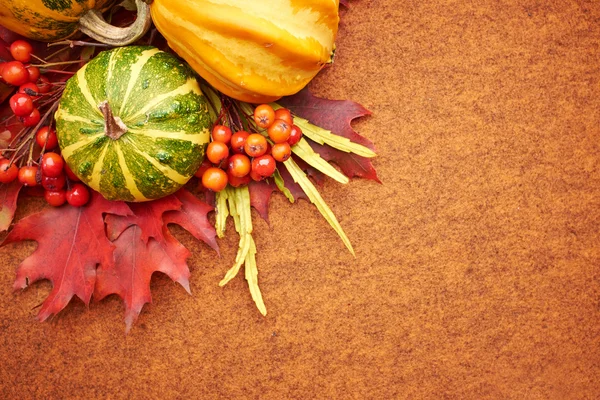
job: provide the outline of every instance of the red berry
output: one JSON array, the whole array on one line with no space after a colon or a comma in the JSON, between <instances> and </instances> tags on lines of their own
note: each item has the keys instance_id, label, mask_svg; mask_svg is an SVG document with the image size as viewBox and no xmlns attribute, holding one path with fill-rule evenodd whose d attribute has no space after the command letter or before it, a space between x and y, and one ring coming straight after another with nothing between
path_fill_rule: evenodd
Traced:
<instances>
[{"instance_id":1,"label":"red berry","mask_svg":"<svg viewBox=\"0 0 600 400\"><path fill-rule=\"evenodd\" d=\"M252 164L252 171L259 175L263 177L270 177L275 172L276 166L276 162L274 158L270 155L264 155L253 159Z\"/></svg>"},{"instance_id":2,"label":"red berry","mask_svg":"<svg viewBox=\"0 0 600 400\"><path fill-rule=\"evenodd\" d=\"M207 159L205 158L202 162L199 168L194 175L195 176L201 179L204 173L207 169L212 167L212 163Z\"/></svg>"},{"instance_id":3,"label":"red berry","mask_svg":"<svg viewBox=\"0 0 600 400\"><path fill-rule=\"evenodd\" d=\"M40 69L34 66L27 66L26 68L28 72L29 76L29 81L32 83L36 83L40 77Z\"/></svg>"},{"instance_id":4,"label":"red berry","mask_svg":"<svg viewBox=\"0 0 600 400\"><path fill-rule=\"evenodd\" d=\"M46 150L52 150L58 146L58 141L55 130L52 129L48 126L42 126L36 134L36 141L38 145L43 149L45 144Z\"/></svg>"},{"instance_id":5,"label":"red berry","mask_svg":"<svg viewBox=\"0 0 600 400\"><path fill-rule=\"evenodd\" d=\"M64 188L66 184L66 178L64 174L62 174L56 177L54 177L42 176L42 178L41 183L45 190L54 191L60 190Z\"/></svg>"},{"instance_id":6,"label":"red berry","mask_svg":"<svg viewBox=\"0 0 600 400\"><path fill-rule=\"evenodd\" d=\"M46 190L44 194L44 195L46 202L52 206L57 207L63 205L66 201L66 191L64 190L55 190L57 191Z\"/></svg>"},{"instance_id":7,"label":"red berry","mask_svg":"<svg viewBox=\"0 0 600 400\"><path fill-rule=\"evenodd\" d=\"M228 181L230 185L234 187L238 187L243 185L247 185L251 180L251 178L249 174L242 177L236 177L228 173Z\"/></svg>"},{"instance_id":8,"label":"red berry","mask_svg":"<svg viewBox=\"0 0 600 400\"><path fill-rule=\"evenodd\" d=\"M265 177L260 175L253 170L251 170L248 176L250 176L251 179L255 181L260 181L264 179L265 179Z\"/></svg>"},{"instance_id":9,"label":"red berry","mask_svg":"<svg viewBox=\"0 0 600 400\"><path fill-rule=\"evenodd\" d=\"M268 134L271 139L275 143L281 143L287 141L290 136L291 132L291 124L285 121L280 119L276 119L272 125L268 129Z\"/></svg>"},{"instance_id":10,"label":"red berry","mask_svg":"<svg viewBox=\"0 0 600 400\"><path fill-rule=\"evenodd\" d=\"M265 129L269 127L274 122L275 118L275 112L272 107L268 104L261 104L255 108L253 117L256 124L258 126Z\"/></svg>"},{"instance_id":11,"label":"red berry","mask_svg":"<svg viewBox=\"0 0 600 400\"><path fill-rule=\"evenodd\" d=\"M19 170L16 165L10 163L10 160L6 159L0 159L0 183L9 183L13 181L17 178Z\"/></svg>"},{"instance_id":12,"label":"red berry","mask_svg":"<svg viewBox=\"0 0 600 400\"><path fill-rule=\"evenodd\" d=\"M218 165L225 161L229 156L229 149L226 143L214 141L207 146L206 155L207 159L213 163L213 164Z\"/></svg>"},{"instance_id":13,"label":"red berry","mask_svg":"<svg viewBox=\"0 0 600 400\"><path fill-rule=\"evenodd\" d=\"M251 169L251 164L250 160L246 155L242 154L235 154L229 158L227 172L231 175L239 178L243 177L249 173Z\"/></svg>"},{"instance_id":14,"label":"red berry","mask_svg":"<svg viewBox=\"0 0 600 400\"><path fill-rule=\"evenodd\" d=\"M302 130L296 125L292 125L290 135L287 141L290 146L292 146L298 143L302 137L303 135Z\"/></svg>"},{"instance_id":15,"label":"red berry","mask_svg":"<svg viewBox=\"0 0 600 400\"><path fill-rule=\"evenodd\" d=\"M11 44L10 48L10 52L13 58L18 61L25 63L31 61L31 54L33 49L30 43L24 40L16 40Z\"/></svg>"},{"instance_id":16,"label":"red berry","mask_svg":"<svg viewBox=\"0 0 600 400\"><path fill-rule=\"evenodd\" d=\"M285 162L291 155L291 149L290 145L286 142L282 142L284 143L278 143L273 145L271 154L273 158L277 161L281 162Z\"/></svg>"},{"instance_id":17,"label":"red berry","mask_svg":"<svg viewBox=\"0 0 600 400\"><path fill-rule=\"evenodd\" d=\"M251 157L257 157L262 155L266 153L267 149L267 140L263 135L259 134L250 134L246 140L244 147L246 154Z\"/></svg>"},{"instance_id":18,"label":"red berry","mask_svg":"<svg viewBox=\"0 0 600 400\"><path fill-rule=\"evenodd\" d=\"M216 142L220 142L228 144L230 141L232 136L232 132L230 128L226 126L222 125L217 125L213 127L212 136L212 140Z\"/></svg>"},{"instance_id":19,"label":"red berry","mask_svg":"<svg viewBox=\"0 0 600 400\"><path fill-rule=\"evenodd\" d=\"M21 183L27 186L37 186L37 180L38 166L24 166L19 169L18 174L18 178Z\"/></svg>"},{"instance_id":20,"label":"red berry","mask_svg":"<svg viewBox=\"0 0 600 400\"><path fill-rule=\"evenodd\" d=\"M10 98L9 103L12 110L15 115L22 117L27 116L33 112L34 106L32 98L28 95L24 93L16 93Z\"/></svg>"},{"instance_id":21,"label":"red berry","mask_svg":"<svg viewBox=\"0 0 600 400\"><path fill-rule=\"evenodd\" d=\"M239 131L235 133L234 133L231 138L231 146L232 150L234 153L243 154L244 152L244 146L247 138L250 134L248 132L244 131Z\"/></svg>"},{"instance_id":22,"label":"red berry","mask_svg":"<svg viewBox=\"0 0 600 400\"><path fill-rule=\"evenodd\" d=\"M20 119L22 123L25 127L30 127L35 126L40 122L41 116L39 110L35 107L32 112L28 116L24 117L20 117Z\"/></svg>"},{"instance_id":23,"label":"red berry","mask_svg":"<svg viewBox=\"0 0 600 400\"><path fill-rule=\"evenodd\" d=\"M293 124L293 118L289 109L284 108L280 108L275 111L275 119L279 119L284 121L291 125Z\"/></svg>"},{"instance_id":24,"label":"red berry","mask_svg":"<svg viewBox=\"0 0 600 400\"><path fill-rule=\"evenodd\" d=\"M73 206L78 207L85 205L89 201L90 195L89 191L87 187L81 183L74 183L71 187L66 193L66 199L69 204Z\"/></svg>"},{"instance_id":25,"label":"red berry","mask_svg":"<svg viewBox=\"0 0 600 400\"><path fill-rule=\"evenodd\" d=\"M45 76L41 76L39 79L38 84L40 94L41 93L48 93L53 85L52 84L49 79Z\"/></svg>"},{"instance_id":26,"label":"red berry","mask_svg":"<svg viewBox=\"0 0 600 400\"><path fill-rule=\"evenodd\" d=\"M42 157L41 166L42 172L44 176L53 177L57 177L62 174L63 170L64 163L64 159L59 154L50 152L51 153L45 153Z\"/></svg>"},{"instance_id":27,"label":"red berry","mask_svg":"<svg viewBox=\"0 0 600 400\"><path fill-rule=\"evenodd\" d=\"M218 168L214 167L209 167L205 172L202 177L202 183L204 187L215 192L219 192L223 190L227 185L228 181L227 174L222 170Z\"/></svg>"},{"instance_id":28,"label":"red berry","mask_svg":"<svg viewBox=\"0 0 600 400\"><path fill-rule=\"evenodd\" d=\"M39 87L34 83L29 82L25 84L20 86L17 93L21 93L26 94L30 96L37 96L40 94L39 89Z\"/></svg>"},{"instance_id":29,"label":"red berry","mask_svg":"<svg viewBox=\"0 0 600 400\"><path fill-rule=\"evenodd\" d=\"M11 85L18 86L25 84L29 81L29 74L22 62L18 61L11 61L5 63L2 69L2 77L5 82Z\"/></svg>"}]
</instances>

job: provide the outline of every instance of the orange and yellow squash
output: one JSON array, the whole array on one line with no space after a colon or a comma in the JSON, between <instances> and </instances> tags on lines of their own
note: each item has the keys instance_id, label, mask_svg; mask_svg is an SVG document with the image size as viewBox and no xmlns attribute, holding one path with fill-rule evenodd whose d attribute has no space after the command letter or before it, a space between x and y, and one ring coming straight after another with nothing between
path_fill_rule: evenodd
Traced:
<instances>
[{"instance_id":1,"label":"orange and yellow squash","mask_svg":"<svg viewBox=\"0 0 600 400\"><path fill-rule=\"evenodd\" d=\"M154 0L151 5L151 16L156 27L167 40L170 47L188 62L195 71L222 93L239 100L255 103L269 102L300 91L331 59L338 27L339 18L338 14L339 0Z\"/></svg>"}]
</instances>

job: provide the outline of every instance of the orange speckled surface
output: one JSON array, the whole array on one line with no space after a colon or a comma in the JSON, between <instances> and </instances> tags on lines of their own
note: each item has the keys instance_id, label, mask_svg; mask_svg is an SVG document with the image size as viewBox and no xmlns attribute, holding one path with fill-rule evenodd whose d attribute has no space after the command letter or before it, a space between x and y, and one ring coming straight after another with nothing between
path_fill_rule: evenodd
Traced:
<instances>
[{"instance_id":1,"label":"orange speckled surface","mask_svg":"<svg viewBox=\"0 0 600 400\"><path fill-rule=\"evenodd\" d=\"M223 289L217 285L234 258L237 244L234 234L221 241L222 259L180 229L174 232L195 254L190 258L192 296L163 276L154 275L153 298L128 336L124 336L123 305L113 296L88 308L76 300L52 322L37 323L34 308L50 290L47 283L37 284L19 294L11 290L15 267L36 247L31 242L0 248L0 398L5 399L169 399L173 398L328 399L593 399L600 394L600 3L591 1L545 2L536 0L475 2L428 0L418 1L358 0L344 13L335 65L315 79L311 89L322 97L360 101L374 114L355 123L356 130L376 143L379 156L374 162L384 185L358 180L346 186L327 181L322 191L356 248L354 259L313 207L304 201L293 207L279 194L271 200L271 227L254 215L260 284L269 313L264 319L254 307L241 275ZM38 199L21 203L20 217L42 206Z\"/></svg>"}]
</instances>

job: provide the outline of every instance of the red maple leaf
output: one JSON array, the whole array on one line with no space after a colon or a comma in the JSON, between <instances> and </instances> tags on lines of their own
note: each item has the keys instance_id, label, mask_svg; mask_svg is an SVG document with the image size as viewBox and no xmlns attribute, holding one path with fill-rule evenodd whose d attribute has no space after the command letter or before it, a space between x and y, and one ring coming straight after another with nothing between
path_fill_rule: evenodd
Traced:
<instances>
[{"instance_id":1,"label":"red maple leaf","mask_svg":"<svg viewBox=\"0 0 600 400\"><path fill-rule=\"evenodd\" d=\"M87 306L93 293L96 280L96 266L99 264L105 268L110 268L114 263L113 254L115 247L107 238L105 233L104 214L108 213L120 215L127 215L132 213L125 203L108 201L93 191L89 204L83 207L64 206L59 208L47 208L40 212L29 216L19 221L1 245L26 240L34 240L39 243L37 249L18 266L14 290L26 288L31 283L44 279L50 280L53 286L52 291L43 303L37 316L42 321L62 310L69 302L74 295L80 298Z\"/></svg>"},{"instance_id":2,"label":"red maple leaf","mask_svg":"<svg viewBox=\"0 0 600 400\"><path fill-rule=\"evenodd\" d=\"M359 104L348 100L329 100L313 96L307 88L297 94L280 100L279 104L290 109L296 114L308 120L313 124L329 130L335 134L345 137L354 142L375 150L372 142L356 133L351 125L351 121L357 118L372 114ZM309 140L309 142L315 151L319 153L321 157L338 165L344 174L351 178L358 177L380 181L370 159L340 151L328 146L320 145Z\"/></svg>"},{"instance_id":3,"label":"red maple leaf","mask_svg":"<svg viewBox=\"0 0 600 400\"><path fill-rule=\"evenodd\" d=\"M4 184L0 185L0 232L6 231L10 226L13 220L17 206L17 201L19 193L23 185L17 180L16 180L8 184Z\"/></svg>"},{"instance_id":4,"label":"red maple leaf","mask_svg":"<svg viewBox=\"0 0 600 400\"><path fill-rule=\"evenodd\" d=\"M167 227L167 223L176 223L217 250L216 233L207 218L207 214L213 209L199 200L183 188L175 194L147 203L131 203L130 207L135 214L126 216L110 215L106 216L107 234L116 247L114 264L110 266L100 266L97 271L98 277L94 296L99 300L113 293L119 295L125 301L125 320L128 332L145 303L151 302L150 283L153 272L162 272L183 286L188 293L190 292L189 283L190 272L186 262L191 254L170 232Z\"/></svg>"}]
</instances>

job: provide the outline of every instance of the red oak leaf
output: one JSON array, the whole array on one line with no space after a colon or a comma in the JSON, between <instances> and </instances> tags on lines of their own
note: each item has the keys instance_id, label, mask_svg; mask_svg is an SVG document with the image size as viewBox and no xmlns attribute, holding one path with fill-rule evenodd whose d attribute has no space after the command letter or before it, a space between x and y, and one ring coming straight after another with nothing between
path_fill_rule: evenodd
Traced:
<instances>
[{"instance_id":1,"label":"red oak leaf","mask_svg":"<svg viewBox=\"0 0 600 400\"><path fill-rule=\"evenodd\" d=\"M39 243L34 253L23 261L18 267L14 289L23 289L33 282L44 279L50 280L53 286L52 291L43 303L37 317L42 321L62 310L69 302L74 295L80 298L87 306L92 295L96 281L96 266L99 264L105 268L110 268L114 262L113 257L114 245L106 238L103 214L108 213L127 216L131 212L125 203L108 201L93 191L89 204L83 207L64 206L59 208L49 208L20 220L1 245L30 239Z\"/></svg>"},{"instance_id":2,"label":"red oak leaf","mask_svg":"<svg viewBox=\"0 0 600 400\"><path fill-rule=\"evenodd\" d=\"M181 189L174 194L181 203L181 209L174 211L168 211L163 214L163 222L166 224L173 223L181 226L198 239L206 243L218 253L219 253L218 245L216 239L216 232L213 226L208 219L207 216L214 208L205 203L200 200L186 189Z\"/></svg>"},{"instance_id":3,"label":"red oak leaf","mask_svg":"<svg viewBox=\"0 0 600 400\"><path fill-rule=\"evenodd\" d=\"M167 227L167 223L176 223L217 250L216 233L206 215L213 209L186 190L182 189L177 193L155 201L144 203L131 203L130 207L135 214L127 216L110 215L106 216L107 234L117 248L115 252L115 263L111 266L100 266L97 271L97 281L94 296L99 300L114 293L123 298L126 308L125 319L128 332L140 312L144 304L151 301L150 282L152 274L158 271L166 274L185 288L189 292L189 271L187 260L191 254L170 232Z\"/></svg>"},{"instance_id":4,"label":"red oak leaf","mask_svg":"<svg viewBox=\"0 0 600 400\"><path fill-rule=\"evenodd\" d=\"M126 229L117 239L114 243L116 249L114 254L115 262L110 266L100 265L97 271L97 280L94 293L94 297L100 300L110 294L117 294L124 300L126 309L125 314L126 331L128 332L140 313L144 304L151 302L150 283L151 277L154 272L163 272L175 281L179 283L189 292L189 271L185 262L191 253L173 237L165 226L162 236L163 244L152 238L146 242L143 238L142 229L135 224ZM183 262L184 266L175 264L173 258Z\"/></svg>"},{"instance_id":5,"label":"red oak leaf","mask_svg":"<svg viewBox=\"0 0 600 400\"><path fill-rule=\"evenodd\" d=\"M268 223L268 207L269 201L273 192L277 192L278 189L274 182L270 181L262 181L258 182L252 181L248 185L250 196L250 200L251 206L253 206L262 218Z\"/></svg>"},{"instance_id":6,"label":"red oak leaf","mask_svg":"<svg viewBox=\"0 0 600 400\"><path fill-rule=\"evenodd\" d=\"M174 195L170 195L161 199L142 203L128 203L134 214L124 217L113 215L108 215L106 220L107 224L107 235L110 240L114 240L131 225L138 225L141 229L141 238L146 244L150 238L154 238L158 240L162 238L164 224L162 218L163 215L166 211L179 210L182 204Z\"/></svg>"},{"instance_id":7,"label":"red oak leaf","mask_svg":"<svg viewBox=\"0 0 600 400\"><path fill-rule=\"evenodd\" d=\"M16 180L8 184L0 184L0 232L6 231L10 226L13 220L17 206L17 201L19 193L23 185L17 180Z\"/></svg>"},{"instance_id":8,"label":"red oak leaf","mask_svg":"<svg viewBox=\"0 0 600 400\"><path fill-rule=\"evenodd\" d=\"M370 115L370 112L359 104L348 100L331 100L319 98L312 95L306 87L296 95L284 98L279 101L281 105L288 108L298 115L308 120L313 124L331 131L335 134L345 137L354 142L375 150L372 142L356 133L350 124L352 120L363 116ZM370 159L343 152L327 146L320 145L309 140L311 147L325 159L333 162L340 167L343 173L351 178L358 177L380 181Z\"/></svg>"}]
</instances>

